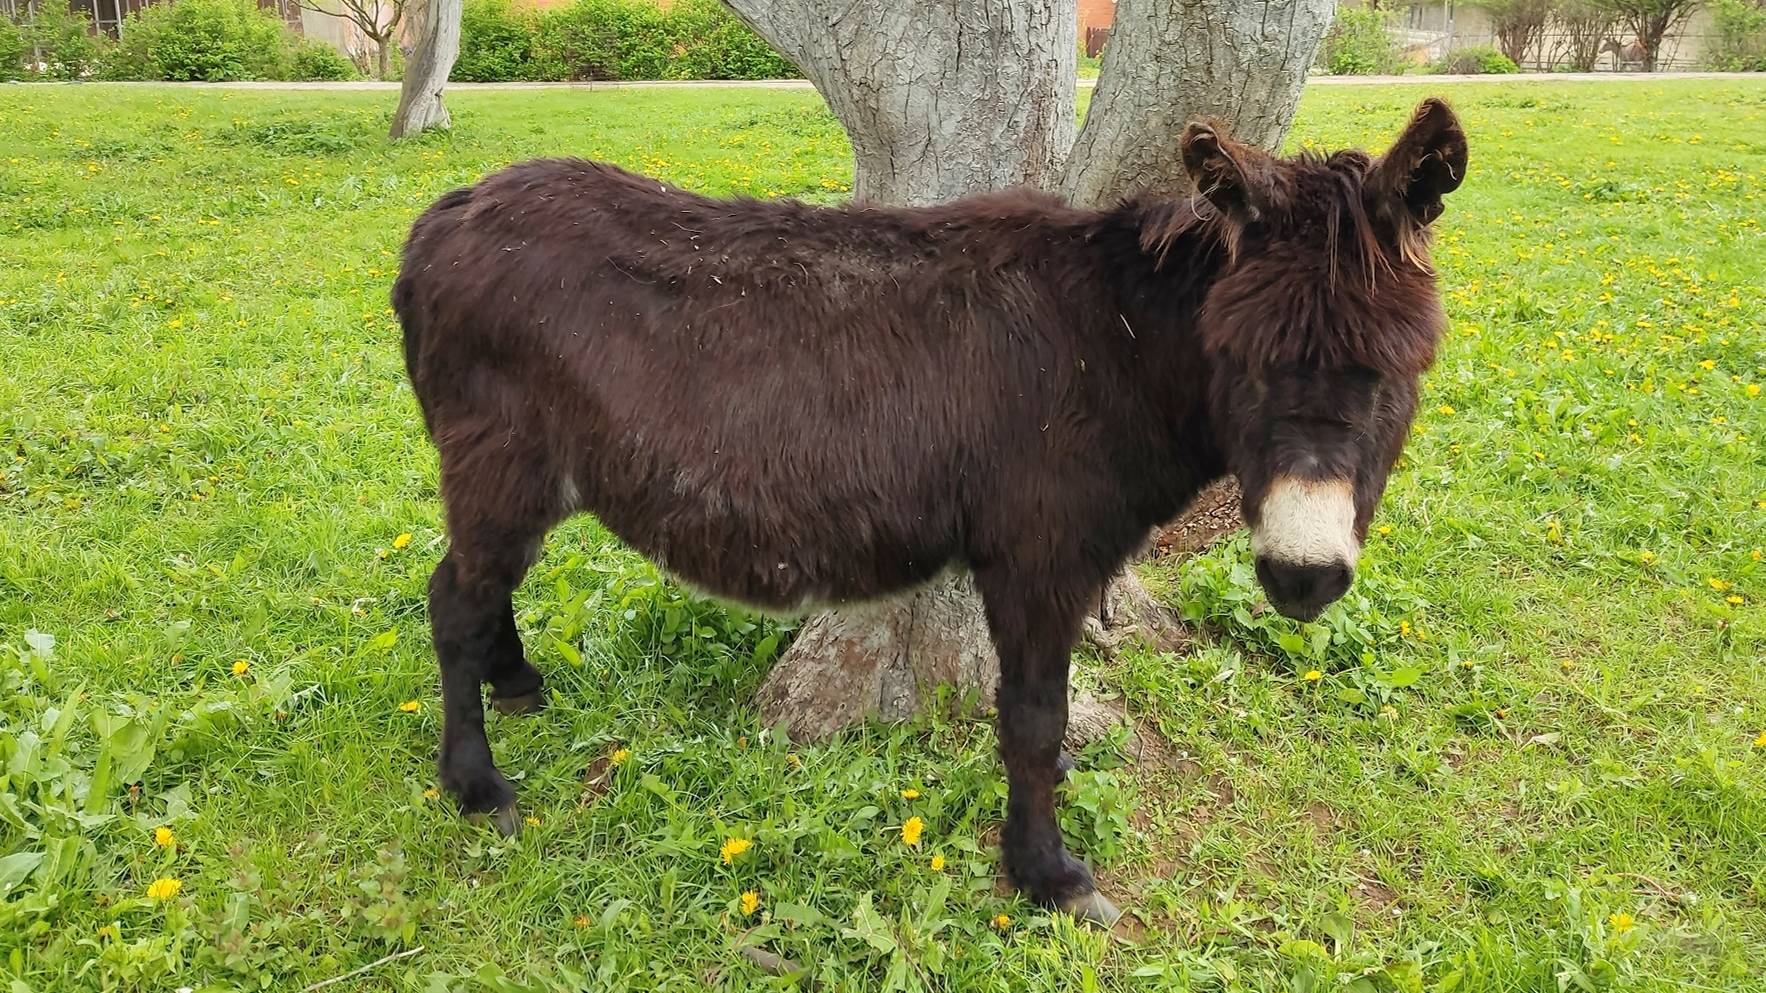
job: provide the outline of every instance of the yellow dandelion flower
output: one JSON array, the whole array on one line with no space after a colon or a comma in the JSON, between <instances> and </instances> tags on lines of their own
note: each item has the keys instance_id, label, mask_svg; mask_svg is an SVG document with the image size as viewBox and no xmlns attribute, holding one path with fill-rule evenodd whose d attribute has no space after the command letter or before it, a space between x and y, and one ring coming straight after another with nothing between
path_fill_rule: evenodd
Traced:
<instances>
[{"instance_id":1,"label":"yellow dandelion flower","mask_svg":"<svg viewBox=\"0 0 1766 993\"><path fill-rule=\"evenodd\" d=\"M440 792L438 788L433 787L423 790L422 797L427 800L432 800L436 799L440 796Z\"/></svg>"},{"instance_id":2,"label":"yellow dandelion flower","mask_svg":"<svg viewBox=\"0 0 1766 993\"><path fill-rule=\"evenodd\" d=\"M1619 933L1624 933L1632 929L1635 924L1634 918L1628 913L1620 911L1609 916L1608 923Z\"/></svg>"},{"instance_id":3,"label":"yellow dandelion flower","mask_svg":"<svg viewBox=\"0 0 1766 993\"><path fill-rule=\"evenodd\" d=\"M1726 603L1733 605L1742 605L1745 601L1743 596L1732 594L1725 598Z\"/></svg>"},{"instance_id":4,"label":"yellow dandelion flower","mask_svg":"<svg viewBox=\"0 0 1766 993\"><path fill-rule=\"evenodd\" d=\"M623 747L619 747L612 752L609 758L610 763L614 766L618 766L622 765L630 759L632 753L629 748Z\"/></svg>"},{"instance_id":5,"label":"yellow dandelion flower","mask_svg":"<svg viewBox=\"0 0 1766 993\"><path fill-rule=\"evenodd\" d=\"M945 857L941 854L934 854L930 861L930 867L933 872L941 872L944 870L946 863ZM1766 739L1766 734L1762 734L1762 739Z\"/></svg>"},{"instance_id":6,"label":"yellow dandelion flower","mask_svg":"<svg viewBox=\"0 0 1766 993\"><path fill-rule=\"evenodd\" d=\"M1766 749L1766 731L1762 731L1753 741L1753 747L1761 749Z\"/></svg>"},{"instance_id":7,"label":"yellow dandelion flower","mask_svg":"<svg viewBox=\"0 0 1766 993\"><path fill-rule=\"evenodd\" d=\"M1714 590L1721 592L1728 590L1733 584L1729 581L1715 577L1709 577L1707 580L1708 585Z\"/></svg>"},{"instance_id":8,"label":"yellow dandelion flower","mask_svg":"<svg viewBox=\"0 0 1766 993\"><path fill-rule=\"evenodd\" d=\"M146 894L149 899L163 902L173 899L179 892L183 885L179 879L163 877L153 881L147 886Z\"/></svg>"},{"instance_id":9,"label":"yellow dandelion flower","mask_svg":"<svg viewBox=\"0 0 1766 993\"><path fill-rule=\"evenodd\" d=\"M745 915L752 915L760 908L760 896L757 891L750 890L742 893L740 897L740 904L741 912Z\"/></svg>"},{"instance_id":10,"label":"yellow dandelion flower","mask_svg":"<svg viewBox=\"0 0 1766 993\"><path fill-rule=\"evenodd\" d=\"M1644 550L1638 554L1638 559L1642 564L1647 565L1653 564L1658 557L1652 551Z\"/></svg>"},{"instance_id":11,"label":"yellow dandelion flower","mask_svg":"<svg viewBox=\"0 0 1766 993\"><path fill-rule=\"evenodd\" d=\"M1494 713L1497 718L1500 719L1506 718L1509 712L1508 708L1497 708Z\"/></svg>"},{"instance_id":12,"label":"yellow dandelion flower","mask_svg":"<svg viewBox=\"0 0 1766 993\"><path fill-rule=\"evenodd\" d=\"M1322 679L1323 674L1320 670L1312 669L1305 672L1302 677L1305 681L1312 682L1317 682Z\"/></svg>"},{"instance_id":13,"label":"yellow dandelion flower","mask_svg":"<svg viewBox=\"0 0 1766 993\"><path fill-rule=\"evenodd\" d=\"M1401 637L1408 637L1411 633L1412 627L1409 621L1401 621L1400 630Z\"/></svg>"},{"instance_id":14,"label":"yellow dandelion flower","mask_svg":"<svg viewBox=\"0 0 1766 993\"><path fill-rule=\"evenodd\" d=\"M910 800L919 799L920 793L917 789L909 788L900 791L900 795L903 799Z\"/></svg>"},{"instance_id":15,"label":"yellow dandelion flower","mask_svg":"<svg viewBox=\"0 0 1766 993\"><path fill-rule=\"evenodd\" d=\"M1749 554L1751 560L1757 562L1761 561L1763 557L1763 553L1761 549L1752 549Z\"/></svg>"},{"instance_id":16,"label":"yellow dandelion flower","mask_svg":"<svg viewBox=\"0 0 1766 993\"><path fill-rule=\"evenodd\" d=\"M154 835L154 843L161 848L170 848L174 846L177 840L174 832L168 827L162 827L155 828Z\"/></svg>"},{"instance_id":17,"label":"yellow dandelion flower","mask_svg":"<svg viewBox=\"0 0 1766 993\"><path fill-rule=\"evenodd\" d=\"M1716 363L1714 359L1707 359L1699 362L1698 364L1700 368L1709 371L1714 370Z\"/></svg>"},{"instance_id":18,"label":"yellow dandelion flower","mask_svg":"<svg viewBox=\"0 0 1766 993\"><path fill-rule=\"evenodd\" d=\"M904 844L910 847L917 847L920 843L925 826L921 816L912 816L904 823L901 829L901 839Z\"/></svg>"},{"instance_id":19,"label":"yellow dandelion flower","mask_svg":"<svg viewBox=\"0 0 1766 993\"><path fill-rule=\"evenodd\" d=\"M420 702L416 700L409 700L400 704L398 708L401 712L408 713L417 713L420 709Z\"/></svg>"},{"instance_id":20,"label":"yellow dandelion flower","mask_svg":"<svg viewBox=\"0 0 1766 993\"><path fill-rule=\"evenodd\" d=\"M232 664L231 669L232 674L237 677L241 677L247 674L250 669L250 663L245 660L238 660Z\"/></svg>"},{"instance_id":21,"label":"yellow dandelion flower","mask_svg":"<svg viewBox=\"0 0 1766 993\"><path fill-rule=\"evenodd\" d=\"M789 768L796 770L802 769L802 761L796 753L789 753L786 757L786 762Z\"/></svg>"},{"instance_id":22,"label":"yellow dandelion flower","mask_svg":"<svg viewBox=\"0 0 1766 993\"><path fill-rule=\"evenodd\" d=\"M1747 395L1751 397L1756 397L1761 394L1762 388L1759 384L1748 384L1745 388Z\"/></svg>"},{"instance_id":23,"label":"yellow dandelion flower","mask_svg":"<svg viewBox=\"0 0 1766 993\"><path fill-rule=\"evenodd\" d=\"M1012 919L1004 913L999 913L992 920L992 926L1000 930L1004 930L1011 925Z\"/></svg>"},{"instance_id":24,"label":"yellow dandelion flower","mask_svg":"<svg viewBox=\"0 0 1766 993\"><path fill-rule=\"evenodd\" d=\"M724 842L720 849L720 858L725 865L733 865L735 859L751 849L753 843L750 839L731 837Z\"/></svg>"},{"instance_id":25,"label":"yellow dandelion flower","mask_svg":"<svg viewBox=\"0 0 1766 993\"><path fill-rule=\"evenodd\" d=\"M542 822L539 817L532 815L527 815L524 820L527 826L534 827L540 826Z\"/></svg>"},{"instance_id":26,"label":"yellow dandelion flower","mask_svg":"<svg viewBox=\"0 0 1766 993\"><path fill-rule=\"evenodd\" d=\"M413 539L413 535L409 532L404 532L395 537L392 543L393 548L401 550L409 546Z\"/></svg>"},{"instance_id":27,"label":"yellow dandelion flower","mask_svg":"<svg viewBox=\"0 0 1766 993\"><path fill-rule=\"evenodd\" d=\"M1437 408L1439 414L1446 415L1453 415L1456 411L1451 405L1443 404Z\"/></svg>"},{"instance_id":28,"label":"yellow dandelion flower","mask_svg":"<svg viewBox=\"0 0 1766 993\"><path fill-rule=\"evenodd\" d=\"M587 929L591 922L589 917L584 914L579 914L573 917L572 922L573 927L579 930Z\"/></svg>"}]
</instances>

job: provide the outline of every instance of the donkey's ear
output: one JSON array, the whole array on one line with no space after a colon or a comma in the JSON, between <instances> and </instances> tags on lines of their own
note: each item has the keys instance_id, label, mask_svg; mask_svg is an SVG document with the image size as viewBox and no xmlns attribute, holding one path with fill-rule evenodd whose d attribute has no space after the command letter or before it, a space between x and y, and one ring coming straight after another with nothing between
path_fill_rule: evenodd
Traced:
<instances>
[{"instance_id":1,"label":"donkey's ear","mask_svg":"<svg viewBox=\"0 0 1766 993\"><path fill-rule=\"evenodd\" d=\"M1418 223L1428 224L1443 212L1443 196L1458 188L1465 178L1468 153L1466 136L1456 116L1445 102L1437 98L1428 98L1419 105L1406 129L1374 166L1371 179L1376 191L1400 201Z\"/></svg>"},{"instance_id":2,"label":"donkey's ear","mask_svg":"<svg viewBox=\"0 0 1766 993\"><path fill-rule=\"evenodd\" d=\"M1187 127L1181 142L1183 162L1198 192L1227 215L1243 220L1255 219L1258 215L1260 195L1253 174L1256 161L1242 149L1220 136L1213 125L1194 121Z\"/></svg>"}]
</instances>

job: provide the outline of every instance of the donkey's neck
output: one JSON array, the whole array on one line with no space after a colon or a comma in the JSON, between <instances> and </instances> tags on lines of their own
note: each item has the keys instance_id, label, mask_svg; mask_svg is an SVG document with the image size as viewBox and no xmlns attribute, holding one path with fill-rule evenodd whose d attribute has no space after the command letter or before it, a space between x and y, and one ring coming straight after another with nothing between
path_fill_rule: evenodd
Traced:
<instances>
[{"instance_id":1,"label":"donkey's neck","mask_svg":"<svg viewBox=\"0 0 1766 993\"><path fill-rule=\"evenodd\" d=\"M1158 459L1168 474L1165 484L1181 502L1225 471L1216 433L1207 412L1212 368L1201 347L1198 320L1205 297L1226 268L1231 252L1228 226L1212 207L1199 199L1127 203L1105 214L1097 240L1101 253L1102 277L1110 282L1122 321L1133 336L1135 379L1148 422L1144 429L1150 457Z\"/></svg>"}]
</instances>

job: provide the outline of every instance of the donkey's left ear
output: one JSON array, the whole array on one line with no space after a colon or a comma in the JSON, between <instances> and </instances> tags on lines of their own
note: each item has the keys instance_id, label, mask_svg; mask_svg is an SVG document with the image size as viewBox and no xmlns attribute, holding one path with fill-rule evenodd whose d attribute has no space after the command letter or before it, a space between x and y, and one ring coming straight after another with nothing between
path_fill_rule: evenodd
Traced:
<instances>
[{"instance_id":1,"label":"donkey's left ear","mask_svg":"<svg viewBox=\"0 0 1766 993\"><path fill-rule=\"evenodd\" d=\"M1204 122L1192 122L1186 128L1181 144L1183 162L1198 192L1223 212L1242 221L1254 220L1261 214L1264 183L1257 156L1223 138L1214 125Z\"/></svg>"},{"instance_id":2,"label":"donkey's left ear","mask_svg":"<svg viewBox=\"0 0 1766 993\"><path fill-rule=\"evenodd\" d=\"M1465 178L1468 154L1466 135L1456 116L1445 102L1437 98L1428 98L1419 105L1406 129L1374 166L1371 179L1378 190L1400 201L1418 223L1428 224L1443 212L1443 196L1458 188Z\"/></svg>"}]
</instances>

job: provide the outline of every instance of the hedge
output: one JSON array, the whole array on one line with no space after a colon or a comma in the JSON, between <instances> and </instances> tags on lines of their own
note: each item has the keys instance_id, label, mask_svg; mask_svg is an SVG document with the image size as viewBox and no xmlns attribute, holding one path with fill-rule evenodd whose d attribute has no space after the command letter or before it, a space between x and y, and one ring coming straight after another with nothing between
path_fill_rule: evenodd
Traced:
<instances>
[{"instance_id":1,"label":"hedge","mask_svg":"<svg viewBox=\"0 0 1766 993\"><path fill-rule=\"evenodd\" d=\"M716 0L680 0L664 10L651 0L582 0L540 12L517 10L509 0L468 0L462 22L461 53L450 78L470 82L689 79L753 79L797 77L800 72Z\"/></svg>"}]
</instances>

